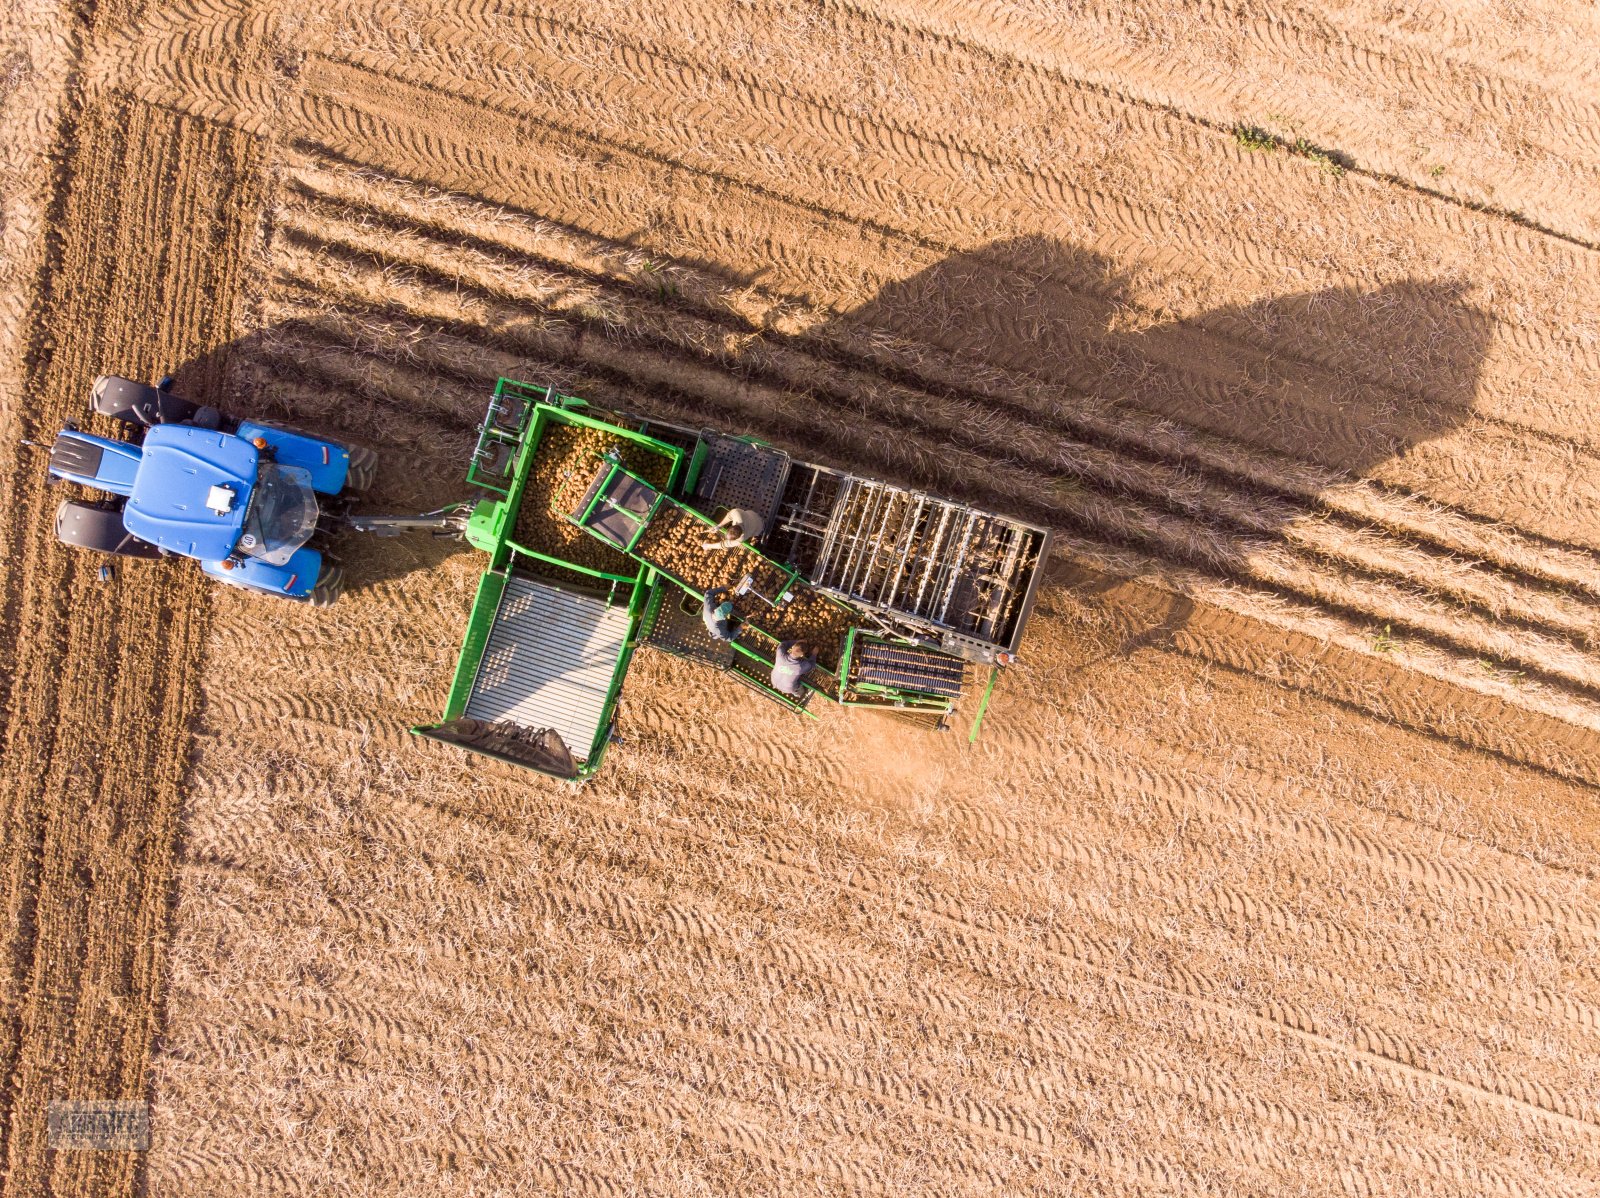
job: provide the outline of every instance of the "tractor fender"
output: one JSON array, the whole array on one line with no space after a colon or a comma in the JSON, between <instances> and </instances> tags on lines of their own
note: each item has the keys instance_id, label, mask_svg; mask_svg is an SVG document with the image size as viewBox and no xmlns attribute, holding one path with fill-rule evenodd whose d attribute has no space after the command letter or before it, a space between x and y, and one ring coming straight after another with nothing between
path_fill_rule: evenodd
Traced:
<instances>
[{"instance_id":1,"label":"tractor fender","mask_svg":"<svg viewBox=\"0 0 1600 1198\"><path fill-rule=\"evenodd\" d=\"M59 433L50 451L48 472L55 477L110 493L125 498L131 494L142 457L141 447L130 443L112 440L72 429Z\"/></svg>"},{"instance_id":2,"label":"tractor fender","mask_svg":"<svg viewBox=\"0 0 1600 1198\"><path fill-rule=\"evenodd\" d=\"M345 487L350 467L350 451L340 444L289 430L252 421L243 421L235 434L250 442L259 437L266 441L276 461L283 465L302 468L310 472L312 489L321 494L336 495Z\"/></svg>"},{"instance_id":3,"label":"tractor fender","mask_svg":"<svg viewBox=\"0 0 1600 1198\"><path fill-rule=\"evenodd\" d=\"M231 568L225 568L221 561L201 561L202 570L209 576L227 584L293 599L306 599L316 584L322 568L322 556L319 551L302 546L284 565L276 566L251 558L236 560Z\"/></svg>"}]
</instances>

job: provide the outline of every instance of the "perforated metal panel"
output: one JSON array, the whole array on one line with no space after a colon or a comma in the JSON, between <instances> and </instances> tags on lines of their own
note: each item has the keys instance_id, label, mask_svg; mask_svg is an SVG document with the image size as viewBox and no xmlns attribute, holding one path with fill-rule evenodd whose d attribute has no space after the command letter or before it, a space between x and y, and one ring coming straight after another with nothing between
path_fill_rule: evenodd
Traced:
<instances>
[{"instance_id":1,"label":"perforated metal panel","mask_svg":"<svg viewBox=\"0 0 1600 1198\"><path fill-rule=\"evenodd\" d=\"M709 452L696 485L697 506L703 509L718 508L743 508L758 512L765 526L770 529L788 475L789 461L785 454L767 447L757 446L726 436L705 433L702 438Z\"/></svg>"},{"instance_id":2,"label":"perforated metal panel","mask_svg":"<svg viewBox=\"0 0 1600 1198\"><path fill-rule=\"evenodd\" d=\"M663 587L652 609L646 642L677 655L703 661L724 668L733 661L734 651L727 642L717 642L710 637L702 618L700 601L675 587Z\"/></svg>"},{"instance_id":3,"label":"perforated metal panel","mask_svg":"<svg viewBox=\"0 0 1600 1198\"><path fill-rule=\"evenodd\" d=\"M586 761L600 732L606 697L628 632L629 616L625 606L610 606L602 599L563 590L530 579L514 576L507 582L466 707L465 716L492 723L502 719L526 728L554 728L577 760Z\"/></svg>"}]
</instances>

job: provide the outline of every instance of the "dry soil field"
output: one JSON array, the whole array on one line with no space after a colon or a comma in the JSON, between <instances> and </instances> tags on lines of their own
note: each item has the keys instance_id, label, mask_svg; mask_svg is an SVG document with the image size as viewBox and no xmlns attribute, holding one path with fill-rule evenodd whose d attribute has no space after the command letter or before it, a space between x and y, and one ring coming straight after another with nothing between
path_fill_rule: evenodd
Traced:
<instances>
[{"instance_id":1,"label":"dry soil field","mask_svg":"<svg viewBox=\"0 0 1600 1198\"><path fill-rule=\"evenodd\" d=\"M769 4L407 0L370 4L14 0L0 15L0 536L4 949L0 959L0 1154L10 1195L814 1194L1561 1195L1600 1191L1600 19L1586 0L1124 0L798 0ZM180 563L128 564L109 585L52 541L41 448L103 370L150 378L175 367L185 391L243 413L284 417L380 450L379 506L420 509L457 497L475 423L498 374L551 382L601 403L733 430L1051 524L1061 546L1026 646L975 747L863 715L802 724L745 693L640 656L604 774L578 791L410 738L405 726L440 709L480 560L431 541L349 548L355 590L327 612L222 593ZM149 1154L47 1151L47 1100L148 1097L155 1135Z\"/></svg>"}]
</instances>

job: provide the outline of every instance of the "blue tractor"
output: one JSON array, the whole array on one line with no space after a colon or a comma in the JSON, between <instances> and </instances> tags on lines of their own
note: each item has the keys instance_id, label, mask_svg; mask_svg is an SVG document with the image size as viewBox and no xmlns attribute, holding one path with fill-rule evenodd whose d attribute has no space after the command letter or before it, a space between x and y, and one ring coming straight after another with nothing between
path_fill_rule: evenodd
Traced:
<instances>
[{"instance_id":1,"label":"blue tractor","mask_svg":"<svg viewBox=\"0 0 1600 1198\"><path fill-rule=\"evenodd\" d=\"M323 512L319 499L363 492L373 481L377 457L371 450L351 447L256 421L229 422L217 409L192 403L171 393L169 378L153 386L114 376L101 376L93 386L92 410L131 427L128 439L114 440L84 432L69 424L50 447L49 474L100 492L106 497L94 502L64 501L57 510L56 533L63 544L125 557L183 556L198 559L205 574L231 585L317 605L331 604L343 590L343 571L309 545Z\"/></svg>"}]
</instances>

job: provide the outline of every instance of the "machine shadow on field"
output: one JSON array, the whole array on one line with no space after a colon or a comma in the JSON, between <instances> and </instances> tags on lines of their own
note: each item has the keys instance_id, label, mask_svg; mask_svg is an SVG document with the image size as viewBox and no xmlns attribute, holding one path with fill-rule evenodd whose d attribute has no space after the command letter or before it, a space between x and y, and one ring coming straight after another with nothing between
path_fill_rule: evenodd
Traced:
<instances>
[{"instance_id":1,"label":"machine shadow on field","mask_svg":"<svg viewBox=\"0 0 1600 1198\"><path fill-rule=\"evenodd\" d=\"M1169 558L1172 550L1136 540L1093 515L1093 505L1050 503L1052 487L1126 501L1129 508L1193 529L1194 551L1187 563L1214 573L1244 573L1248 555L1275 541L1281 525L1309 508L1293 484L1275 485L1274 478L1311 470L1330 481L1365 475L1462 425L1472 411L1493 321L1467 303L1460 280L1406 281L1366 290L1338 287L1287 294L1178 319L1161 319L1129 301L1135 289L1107 258L1044 237L1023 237L950 258L883 290L850 318L942 349L986 382L986 398L966 397L1024 425L1037 435L1038 449L1025 449L979 433L958 439L963 448L1040 474L1039 505L1014 514ZM1106 451L1142 469L1124 482L1072 472L1045 460L1056 437L1067 461L1075 443ZM1206 435L1209 454L1240 460L1241 470L1222 470L1171 450L1178 437L1150 435L1151 418ZM1180 501L1176 492L1199 478L1228 494L1235 515L1224 517ZM1011 497L969 480L914 479L1003 510L1018 506ZM1181 603L1156 625L1130 635L1123 652L1168 639L1186 623L1187 607ZM1166 474L1174 481L1171 496L1152 483Z\"/></svg>"},{"instance_id":2,"label":"machine shadow on field","mask_svg":"<svg viewBox=\"0 0 1600 1198\"><path fill-rule=\"evenodd\" d=\"M1472 410L1492 321L1465 302L1463 283L1411 280L1367 290L1326 287L1164 320L1108 258L1050 239L1030 235L955 256L885 288L840 321L842 337L768 334L802 353L825 356L876 328L943 352L931 368L889 369L866 359L842 364L927 394L928 405L949 405L940 418L924 417L915 402L875 417L871 382L818 388L815 403L839 408L827 422L746 405L731 419L704 400L706 426L753 434L835 466L880 475L991 509L1226 576L1249 576L1248 559L1275 540L1280 523L1315 511L1304 499L1304 478L1332 481L1368 473L1459 426ZM487 399L457 377L432 385L426 368L402 369L412 345L348 344L337 320L278 323L175 368L179 391L235 415L281 422L376 449L380 458L375 489L355 503L360 512L419 513L469 496L462 476ZM385 539L343 533L330 544L355 590L434 568L463 544L416 533ZM1168 640L1188 618L1176 607L1155 626L1132 631L1121 652ZM1196 430L1206 439L1206 464L1183 449ZM689 388L670 397L678 408L702 403ZM906 433L898 456L873 448ZM1191 492L1198 479L1211 499L1197 505ZM408 336L434 335L408 318Z\"/></svg>"}]
</instances>

